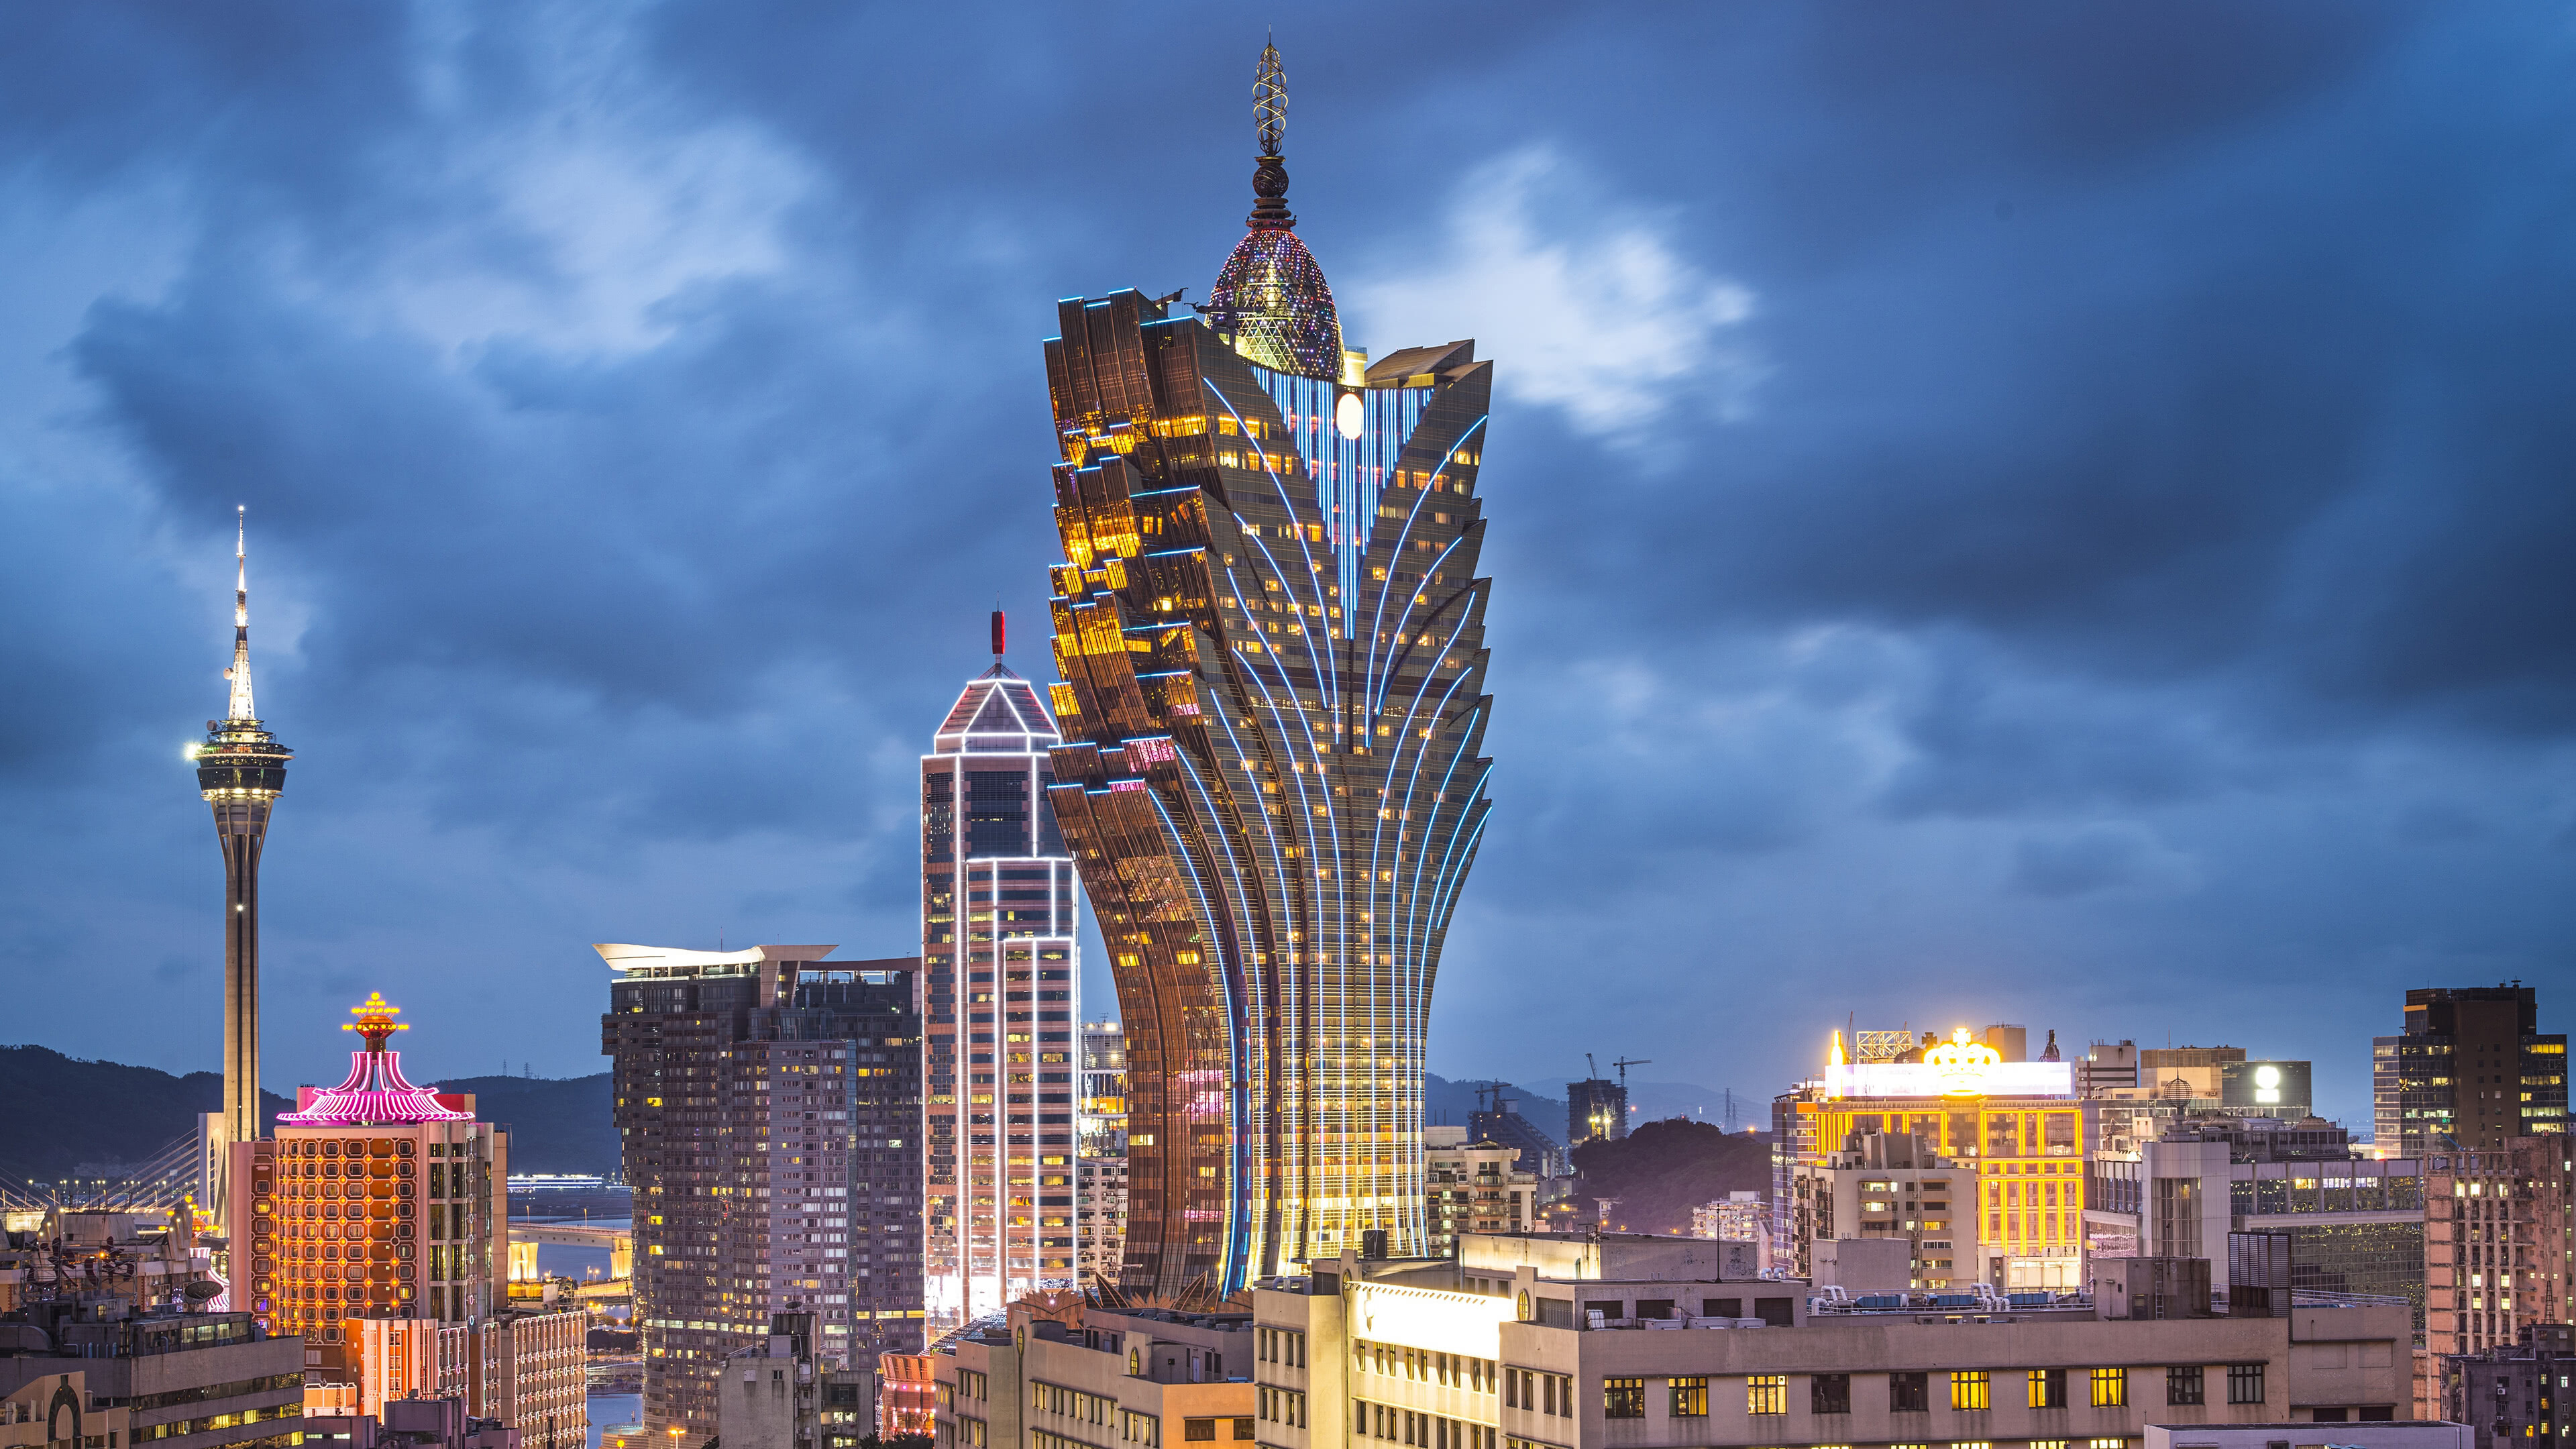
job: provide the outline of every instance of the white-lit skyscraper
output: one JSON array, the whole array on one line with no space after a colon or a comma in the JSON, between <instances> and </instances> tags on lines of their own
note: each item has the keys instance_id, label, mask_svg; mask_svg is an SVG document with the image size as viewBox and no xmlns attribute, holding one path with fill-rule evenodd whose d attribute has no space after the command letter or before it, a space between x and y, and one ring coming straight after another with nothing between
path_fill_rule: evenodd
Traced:
<instances>
[{"instance_id":1,"label":"white-lit skyscraper","mask_svg":"<svg viewBox=\"0 0 2576 1449\"><path fill-rule=\"evenodd\" d=\"M993 667L967 684L921 761L922 971L926 1129L925 1293L934 1329L995 1311L1034 1287L1071 1284L1076 1275L1076 1103L1080 888L1047 800L1057 728L1033 686L1003 665L1003 618L993 615Z\"/></svg>"}]
</instances>

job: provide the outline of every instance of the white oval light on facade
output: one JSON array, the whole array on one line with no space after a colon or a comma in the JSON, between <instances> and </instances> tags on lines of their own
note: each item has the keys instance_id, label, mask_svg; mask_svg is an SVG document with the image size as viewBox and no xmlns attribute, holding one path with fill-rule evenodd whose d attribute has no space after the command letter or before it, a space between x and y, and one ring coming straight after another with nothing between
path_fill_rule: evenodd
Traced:
<instances>
[{"instance_id":1,"label":"white oval light on facade","mask_svg":"<svg viewBox=\"0 0 2576 1449\"><path fill-rule=\"evenodd\" d=\"M1336 427L1343 438L1355 441L1361 437L1365 426L1365 407L1360 395L1356 393L1343 393L1336 407Z\"/></svg>"}]
</instances>

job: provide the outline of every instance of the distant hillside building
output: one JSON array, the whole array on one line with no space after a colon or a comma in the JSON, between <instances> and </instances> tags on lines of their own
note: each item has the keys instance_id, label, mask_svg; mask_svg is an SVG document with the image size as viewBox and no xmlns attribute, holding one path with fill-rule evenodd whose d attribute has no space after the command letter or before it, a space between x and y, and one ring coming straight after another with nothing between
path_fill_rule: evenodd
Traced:
<instances>
[{"instance_id":1,"label":"distant hillside building","mask_svg":"<svg viewBox=\"0 0 2576 1449\"><path fill-rule=\"evenodd\" d=\"M1564 1148L1515 1109L1514 1100L1502 1090L1505 1084L1495 1083L1491 1108L1477 1110L1470 1115L1469 1130L1473 1140L1497 1142L1516 1149L1516 1168L1543 1182L1568 1176L1570 1171Z\"/></svg>"},{"instance_id":2,"label":"distant hillside building","mask_svg":"<svg viewBox=\"0 0 2576 1449\"><path fill-rule=\"evenodd\" d=\"M1693 1208L1692 1236L1705 1239L1752 1243L1754 1247L1758 1270L1767 1272L1772 1264L1770 1208L1757 1192L1737 1191L1725 1198Z\"/></svg>"},{"instance_id":3,"label":"distant hillside building","mask_svg":"<svg viewBox=\"0 0 2576 1449\"><path fill-rule=\"evenodd\" d=\"M1626 1138L1628 1128L1628 1094L1623 1084L1598 1078L1572 1082L1568 1088L1568 1151L1597 1139L1618 1140Z\"/></svg>"}]
</instances>

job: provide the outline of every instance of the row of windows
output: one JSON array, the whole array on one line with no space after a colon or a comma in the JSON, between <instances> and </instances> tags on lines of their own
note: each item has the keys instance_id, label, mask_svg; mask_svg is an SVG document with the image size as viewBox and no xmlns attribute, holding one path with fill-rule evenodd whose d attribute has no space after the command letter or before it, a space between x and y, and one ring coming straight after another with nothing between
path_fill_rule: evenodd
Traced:
<instances>
[{"instance_id":1,"label":"row of windows","mask_svg":"<svg viewBox=\"0 0 2576 1449\"><path fill-rule=\"evenodd\" d=\"M1506 1368L1506 1406L1571 1415L1570 1380ZM1994 1408L1994 1374L1988 1371L1954 1371L1947 1374L1949 1408L1962 1412L1984 1412ZM1603 1411L1606 1418L1646 1418L1649 1382L1640 1376L1603 1379ZM1750 1375L1743 1380L1746 1412L1756 1417L1788 1413L1787 1375ZM2037 1409L2065 1408L2068 1403L2068 1369L2033 1369L2024 1374L2026 1407ZM1932 1401L1929 1372L1898 1372L1887 1375L1890 1412L1928 1412ZM1851 1413L1851 1374L1809 1375L1810 1414L1834 1415ZM2166 1405L2195 1406L2207 1403L2207 1366L2189 1365L2166 1368ZM1675 1376L1666 1380L1669 1416L1702 1417L1708 1413L1709 1378ZM2088 1371L2089 1403L2096 1408L2127 1407L2131 1369L2095 1368ZM2227 1364L2227 1403L2256 1406L2265 1402L2265 1364ZM1535 1399L1530 1384L1539 1380Z\"/></svg>"},{"instance_id":2,"label":"row of windows","mask_svg":"<svg viewBox=\"0 0 2576 1449\"><path fill-rule=\"evenodd\" d=\"M1306 1396L1303 1392L1264 1385L1256 1388L1256 1410L1258 1419L1291 1427L1305 1427L1307 1423Z\"/></svg>"},{"instance_id":3,"label":"row of windows","mask_svg":"<svg viewBox=\"0 0 2576 1449\"><path fill-rule=\"evenodd\" d=\"M1508 1367L1502 1371L1504 1407L1569 1418L1573 1416L1573 1379L1569 1376Z\"/></svg>"},{"instance_id":4,"label":"row of windows","mask_svg":"<svg viewBox=\"0 0 2576 1449\"><path fill-rule=\"evenodd\" d=\"M1483 1393L1494 1393L1497 1367L1493 1361L1460 1354L1436 1352L1354 1339L1352 1346L1356 1369ZM1296 1350L1299 1364L1303 1362L1302 1335L1292 1335L1301 1341Z\"/></svg>"},{"instance_id":5,"label":"row of windows","mask_svg":"<svg viewBox=\"0 0 2576 1449\"><path fill-rule=\"evenodd\" d=\"M1497 1431L1490 1426L1455 1420L1364 1400L1354 1401L1355 1424L1360 1435L1422 1449L1495 1449Z\"/></svg>"},{"instance_id":6,"label":"row of windows","mask_svg":"<svg viewBox=\"0 0 2576 1449\"><path fill-rule=\"evenodd\" d=\"M1256 1329L1256 1355L1259 1361L1280 1364L1289 1367L1304 1367L1306 1363L1306 1334L1301 1331L1270 1328Z\"/></svg>"},{"instance_id":7,"label":"row of windows","mask_svg":"<svg viewBox=\"0 0 2576 1449\"><path fill-rule=\"evenodd\" d=\"M1031 1405L1033 1410L1105 1427L1110 1424L1117 1405L1112 1398L1033 1380L1030 1385Z\"/></svg>"}]
</instances>

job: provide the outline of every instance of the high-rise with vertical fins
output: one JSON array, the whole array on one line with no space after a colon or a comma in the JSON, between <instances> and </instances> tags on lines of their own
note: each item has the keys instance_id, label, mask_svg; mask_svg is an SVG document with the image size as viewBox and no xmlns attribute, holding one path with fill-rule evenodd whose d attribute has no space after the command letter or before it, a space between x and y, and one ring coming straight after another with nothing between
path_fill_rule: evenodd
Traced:
<instances>
[{"instance_id":1,"label":"high-rise with vertical fins","mask_svg":"<svg viewBox=\"0 0 2576 1449\"><path fill-rule=\"evenodd\" d=\"M1127 1234L1121 1288L1182 1299L1227 1293L1298 1262L1356 1251L1416 1252L1425 1240L1420 1140L1424 1029L1449 924L1488 815L1482 534L1478 484L1492 374L1467 341L1406 348L1375 361L1345 346L1331 292L1286 207L1285 90L1276 49L1264 49L1256 84L1255 210L1202 309L1128 290L1059 303L1061 333L1045 350L1061 459L1053 475L1064 562L1054 573L1054 809L1103 931L1124 1023L1130 1081Z\"/></svg>"},{"instance_id":2,"label":"high-rise with vertical fins","mask_svg":"<svg viewBox=\"0 0 2576 1449\"><path fill-rule=\"evenodd\" d=\"M225 670L230 695L225 717L207 721L207 738L193 753L201 794L211 807L225 868L224 1037L222 1120L227 1142L253 1142L265 1135L260 1086L259 866L272 808L282 793L292 752L263 727L254 705L247 630L246 513L237 513L236 639L232 664Z\"/></svg>"}]
</instances>

